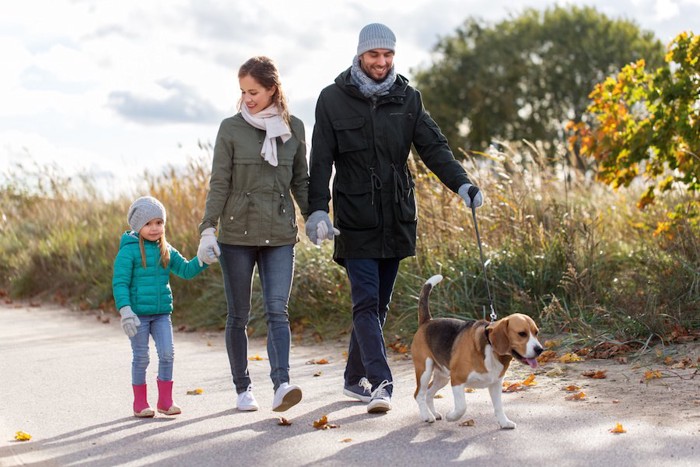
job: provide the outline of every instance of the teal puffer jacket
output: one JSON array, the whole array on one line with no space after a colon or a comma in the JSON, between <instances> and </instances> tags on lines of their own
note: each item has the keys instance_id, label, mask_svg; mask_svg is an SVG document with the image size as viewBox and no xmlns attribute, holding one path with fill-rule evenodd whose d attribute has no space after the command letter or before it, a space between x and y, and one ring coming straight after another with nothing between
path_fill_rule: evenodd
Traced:
<instances>
[{"instance_id":1,"label":"teal puffer jacket","mask_svg":"<svg viewBox=\"0 0 700 467\"><path fill-rule=\"evenodd\" d=\"M168 313L173 312L173 296L169 281L171 273L185 279L192 279L208 266L200 266L196 258L190 261L184 258L176 249L169 245L170 253L170 261L167 267L162 266L159 246L156 242L144 241L144 247L147 267L143 268L138 233L131 231L127 231L121 236L120 247L114 263L112 284L115 303L117 310L129 305L137 315L144 315Z\"/></svg>"}]
</instances>

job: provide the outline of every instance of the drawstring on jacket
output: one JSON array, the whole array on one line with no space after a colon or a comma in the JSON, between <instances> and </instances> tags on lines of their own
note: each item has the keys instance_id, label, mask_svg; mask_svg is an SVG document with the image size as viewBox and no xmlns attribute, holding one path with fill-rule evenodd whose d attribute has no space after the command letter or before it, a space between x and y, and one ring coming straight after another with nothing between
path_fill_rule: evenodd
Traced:
<instances>
[{"instance_id":1,"label":"drawstring on jacket","mask_svg":"<svg viewBox=\"0 0 700 467\"><path fill-rule=\"evenodd\" d=\"M373 167L369 169L371 173L370 178L372 186L371 204L374 205L375 193L376 190L381 190L382 186L381 178L375 172Z\"/></svg>"}]
</instances>

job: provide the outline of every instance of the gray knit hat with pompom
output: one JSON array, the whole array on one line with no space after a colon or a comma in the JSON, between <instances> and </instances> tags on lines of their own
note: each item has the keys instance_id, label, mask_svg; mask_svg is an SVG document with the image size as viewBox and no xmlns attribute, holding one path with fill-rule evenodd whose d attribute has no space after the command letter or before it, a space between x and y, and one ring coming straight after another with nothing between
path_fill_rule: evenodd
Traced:
<instances>
[{"instance_id":1,"label":"gray knit hat with pompom","mask_svg":"<svg viewBox=\"0 0 700 467\"><path fill-rule=\"evenodd\" d=\"M357 55L359 56L370 50L377 49L387 49L393 51L395 50L396 38L393 32L385 25L378 23L371 23L362 28L360 32L357 50Z\"/></svg>"},{"instance_id":2,"label":"gray knit hat with pompom","mask_svg":"<svg viewBox=\"0 0 700 467\"><path fill-rule=\"evenodd\" d=\"M166 212L165 208L161 202L155 198L150 196L144 196L135 200L129 208L127 216L127 222L133 231L138 232L142 229L145 224L154 219L162 218L165 224L166 218Z\"/></svg>"}]
</instances>

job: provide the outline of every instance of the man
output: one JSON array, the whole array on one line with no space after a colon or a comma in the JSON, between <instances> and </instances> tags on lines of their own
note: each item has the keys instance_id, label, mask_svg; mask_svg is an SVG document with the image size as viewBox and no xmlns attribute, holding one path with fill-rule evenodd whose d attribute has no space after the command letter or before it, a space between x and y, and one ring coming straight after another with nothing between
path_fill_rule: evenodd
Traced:
<instances>
[{"instance_id":1,"label":"man","mask_svg":"<svg viewBox=\"0 0 700 467\"><path fill-rule=\"evenodd\" d=\"M401 258L415 255L417 216L413 177L406 163L412 145L425 164L447 187L461 196L469 208L483 204L482 194L469 180L464 169L456 160L439 128L423 107L420 93L408 84L408 80L395 72L393 64L396 37L386 25L374 23L362 28L352 66L340 74L333 84L322 90L317 102L310 160L309 215L305 231L313 243L335 238L334 260L345 267L350 282L353 307L353 325L345 373L344 394L367 403L368 413L382 413L391 409L392 375L388 364L382 329L385 322ZM335 169L332 197L335 223L331 223L328 213L331 197L329 183L334 165Z\"/></svg>"}]
</instances>

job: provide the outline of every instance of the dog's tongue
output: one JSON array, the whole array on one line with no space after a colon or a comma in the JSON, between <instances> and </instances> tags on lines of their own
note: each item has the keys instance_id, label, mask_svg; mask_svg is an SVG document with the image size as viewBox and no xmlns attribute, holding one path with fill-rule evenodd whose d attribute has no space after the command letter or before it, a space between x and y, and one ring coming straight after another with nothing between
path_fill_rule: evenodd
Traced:
<instances>
[{"instance_id":1,"label":"dog's tongue","mask_svg":"<svg viewBox=\"0 0 700 467\"><path fill-rule=\"evenodd\" d=\"M538 364L537 360L534 358L529 358L525 359L526 363L533 368L537 368Z\"/></svg>"}]
</instances>

